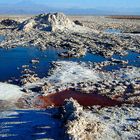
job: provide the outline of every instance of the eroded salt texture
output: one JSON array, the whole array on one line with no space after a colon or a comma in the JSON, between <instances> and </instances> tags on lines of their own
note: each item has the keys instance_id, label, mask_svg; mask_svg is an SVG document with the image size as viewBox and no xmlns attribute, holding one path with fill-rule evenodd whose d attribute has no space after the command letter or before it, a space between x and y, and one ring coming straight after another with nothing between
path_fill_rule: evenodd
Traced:
<instances>
[{"instance_id":1,"label":"eroded salt texture","mask_svg":"<svg viewBox=\"0 0 140 140\"><path fill-rule=\"evenodd\" d=\"M65 113L64 114L65 119L67 119L67 124L66 126L67 130L67 134L69 134L71 140L72 139L76 139L76 140L80 139L85 140L89 139L100 140L135 140L139 139L139 134L140 130L139 125L140 125L139 120L140 112L140 108L135 106L129 105L124 105L120 107L109 107L99 108L98 106L94 106L93 108L89 110L87 109L83 109L77 102L72 99L69 99L64 106Z\"/></svg>"},{"instance_id":2,"label":"eroded salt texture","mask_svg":"<svg viewBox=\"0 0 140 140\"><path fill-rule=\"evenodd\" d=\"M59 61L55 63L55 64L60 67L56 67L56 69L54 69L53 74L48 77L48 81L51 83L60 84L77 83L82 82L87 82L89 81L96 82L100 80L100 78L97 72L86 67L79 64L75 62L74 62Z\"/></svg>"},{"instance_id":3,"label":"eroded salt texture","mask_svg":"<svg viewBox=\"0 0 140 140\"><path fill-rule=\"evenodd\" d=\"M80 64L80 63L69 61L57 61L53 63L54 67L50 72L50 76L49 76L46 78L40 79L35 82L31 83L27 83L26 85L23 85L27 88L32 88L38 86L42 86L45 82L49 82L50 83L54 86L58 86L62 87L66 85L73 84L77 84L83 82L85 83L88 82L96 83L100 81L105 81L108 83L113 83L113 81L119 82L120 81L135 81L140 78L140 69L135 67L131 68L123 68L119 70L113 71L112 73L103 71L100 71L95 68L92 68L92 69L85 65L85 63Z\"/></svg>"}]
</instances>

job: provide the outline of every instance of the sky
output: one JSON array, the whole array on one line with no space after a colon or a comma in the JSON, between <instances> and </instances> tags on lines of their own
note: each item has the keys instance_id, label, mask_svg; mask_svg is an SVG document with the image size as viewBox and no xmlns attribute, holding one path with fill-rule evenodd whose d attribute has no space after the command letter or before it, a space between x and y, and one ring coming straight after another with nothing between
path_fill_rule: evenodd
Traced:
<instances>
[{"instance_id":1,"label":"sky","mask_svg":"<svg viewBox=\"0 0 140 140\"><path fill-rule=\"evenodd\" d=\"M3 3L7 4L20 3L22 1L26 1L27 4L28 1L32 1L33 3L37 3L46 5L50 7L65 8L63 7L68 8L101 8L99 7L108 8L139 8L140 6L140 0L0 0L0 4L4 4Z\"/></svg>"},{"instance_id":2,"label":"sky","mask_svg":"<svg viewBox=\"0 0 140 140\"><path fill-rule=\"evenodd\" d=\"M115 14L122 15L140 15L140 0L0 0L0 14L12 14L10 13L17 14L33 14L51 12L63 12L66 14L86 14L105 15L117 15Z\"/></svg>"},{"instance_id":3,"label":"sky","mask_svg":"<svg viewBox=\"0 0 140 140\"><path fill-rule=\"evenodd\" d=\"M114 8L121 7L136 7L140 6L140 0L42 0L42 4L44 1L44 3L48 3L47 2L53 5L57 5L55 6L59 5L68 7L72 7L87 8L105 7L116 7ZM41 3L41 0L40 1Z\"/></svg>"}]
</instances>

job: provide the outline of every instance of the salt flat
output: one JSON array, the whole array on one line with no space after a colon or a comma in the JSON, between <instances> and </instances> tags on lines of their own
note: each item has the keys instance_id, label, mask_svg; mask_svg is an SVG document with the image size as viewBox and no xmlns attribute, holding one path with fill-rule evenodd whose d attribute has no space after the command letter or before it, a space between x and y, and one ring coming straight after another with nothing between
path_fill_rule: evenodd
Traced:
<instances>
[{"instance_id":1,"label":"salt flat","mask_svg":"<svg viewBox=\"0 0 140 140\"><path fill-rule=\"evenodd\" d=\"M17 67L15 71L19 70L20 72L18 78L11 77L11 79L6 79L6 83L0 81L0 95L1 111L0 120L1 124L0 129L0 138L3 139L49 139L58 139L63 137L65 139L78 139L82 138L86 140L87 138L96 140L107 139L120 139L124 140L139 139L140 135L139 120L139 113L140 97L139 93L140 87L140 39L139 30L140 24L139 20L131 19L118 19L110 17L100 16L67 16L62 13L51 13L32 16L16 16L0 17L0 47L2 50L0 55L4 55L0 61L2 62L0 66L1 71L6 61L5 57L9 58L6 54L20 46L20 49L16 53L16 58L23 63ZM41 109L36 109L33 102L37 95L46 96L52 93L56 93L70 88L83 92L86 94L96 93L124 103L122 106L108 107L101 108L103 107L96 106L84 108L80 105L71 99L70 99L64 104L63 108L55 108L43 110ZM28 52L28 56L34 54L34 57L25 58L25 53L21 56L17 53L25 50L30 48L35 47L42 51L45 51L51 47L56 50L61 50L50 54L43 52L33 50ZM15 61L10 61L11 72L13 66L17 66ZM43 67L43 76L38 75ZM60 119L53 119L53 115ZM65 135L62 135L65 129Z\"/></svg>"}]
</instances>

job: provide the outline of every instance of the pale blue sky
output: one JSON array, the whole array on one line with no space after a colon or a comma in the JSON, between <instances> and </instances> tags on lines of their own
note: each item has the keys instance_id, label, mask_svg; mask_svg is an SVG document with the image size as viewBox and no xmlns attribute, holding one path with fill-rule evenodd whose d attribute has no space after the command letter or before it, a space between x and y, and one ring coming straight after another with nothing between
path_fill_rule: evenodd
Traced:
<instances>
[{"instance_id":1,"label":"pale blue sky","mask_svg":"<svg viewBox=\"0 0 140 140\"><path fill-rule=\"evenodd\" d=\"M40 2L42 1L43 4L43 2L47 4L48 3L54 5L58 6L56 5L58 5L70 7L78 7L82 8L87 7L85 8L89 7L87 8L103 7L117 7L115 8L120 7L140 7L140 0L45 0L40 0Z\"/></svg>"},{"instance_id":2,"label":"pale blue sky","mask_svg":"<svg viewBox=\"0 0 140 140\"><path fill-rule=\"evenodd\" d=\"M106 8L111 7L118 8L122 7L127 8L139 8L140 6L140 0L0 0L0 3L5 3L9 4L13 3L17 3L21 1L31 1L35 3L38 3L47 5L51 7L61 7L65 8L63 7L70 8L74 7L85 8L95 8L102 7Z\"/></svg>"}]
</instances>

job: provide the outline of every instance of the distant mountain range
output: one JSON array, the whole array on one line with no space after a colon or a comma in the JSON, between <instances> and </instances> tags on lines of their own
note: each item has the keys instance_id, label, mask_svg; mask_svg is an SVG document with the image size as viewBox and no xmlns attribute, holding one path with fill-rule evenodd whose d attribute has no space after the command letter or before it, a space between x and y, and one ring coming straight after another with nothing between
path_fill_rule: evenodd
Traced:
<instances>
[{"instance_id":1,"label":"distant mountain range","mask_svg":"<svg viewBox=\"0 0 140 140\"><path fill-rule=\"evenodd\" d=\"M70 8L69 9L63 8L55 8L47 6L48 5L38 4L36 3L31 0L23 0L25 1L20 1L17 3L12 3L12 2L8 4L1 3L0 6L0 14L18 14L16 15L24 14L22 15L31 14L47 13L50 12L64 12L65 14L78 15L140 15L140 8L115 8L117 9L111 8L103 8L105 7L94 9Z\"/></svg>"}]
</instances>

